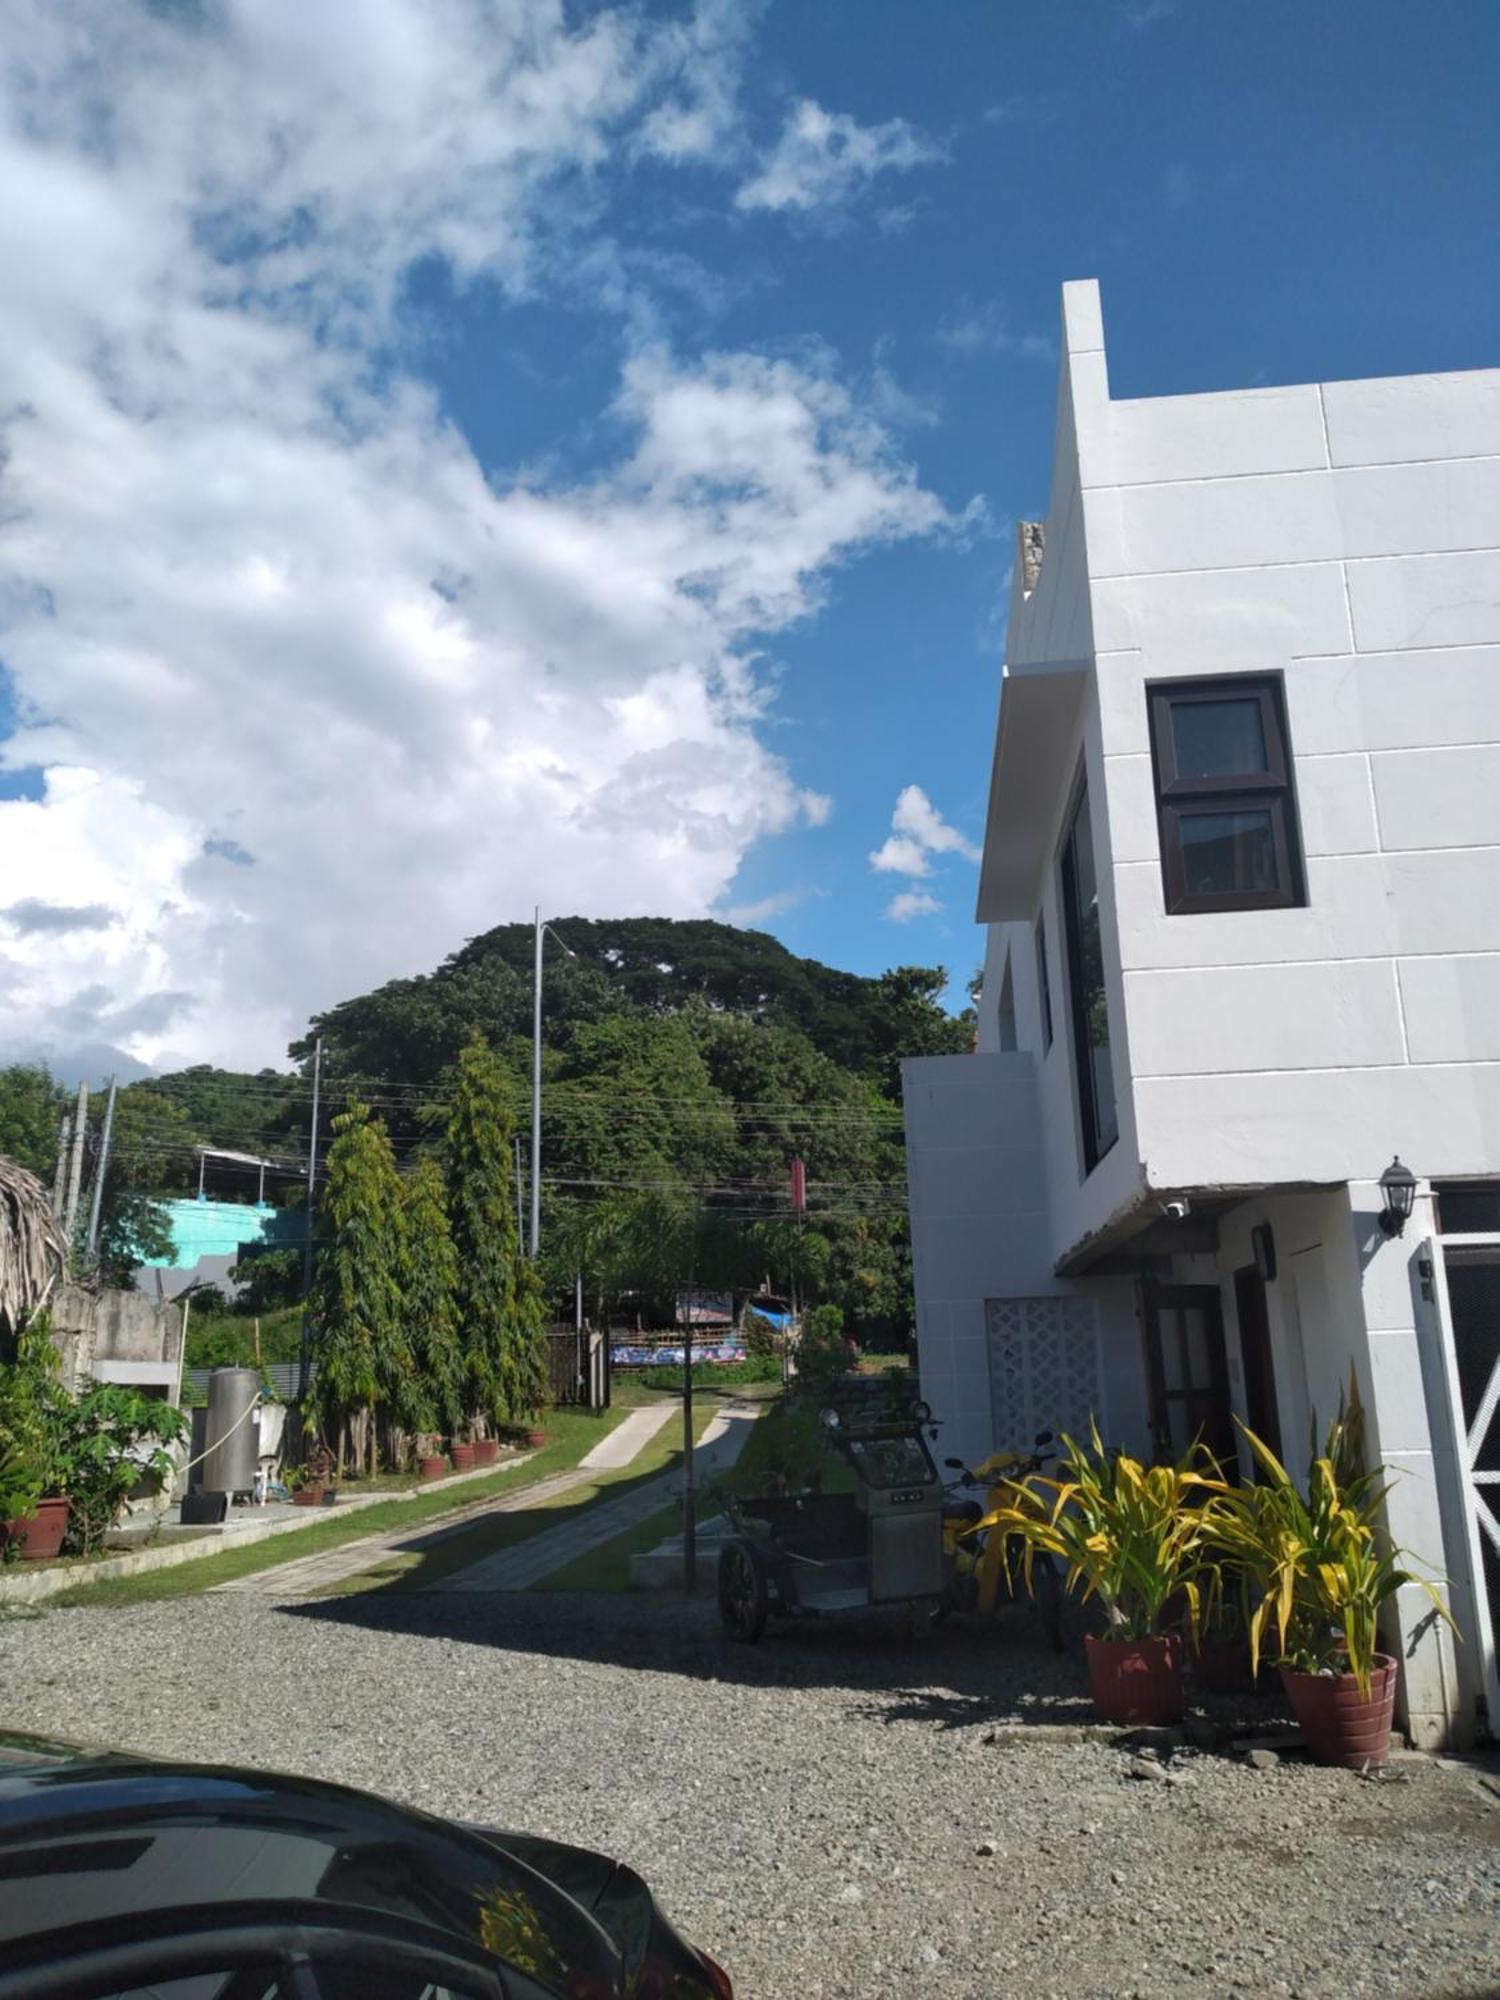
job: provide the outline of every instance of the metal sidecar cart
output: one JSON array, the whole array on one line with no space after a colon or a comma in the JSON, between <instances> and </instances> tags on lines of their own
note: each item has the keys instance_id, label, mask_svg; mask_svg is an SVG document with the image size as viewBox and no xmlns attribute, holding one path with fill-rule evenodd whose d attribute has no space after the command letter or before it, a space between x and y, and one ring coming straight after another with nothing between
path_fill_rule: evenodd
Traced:
<instances>
[{"instance_id":1,"label":"metal sidecar cart","mask_svg":"<svg viewBox=\"0 0 1500 2000\"><path fill-rule=\"evenodd\" d=\"M759 1640L772 1617L805 1617L851 1612L873 1606L908 1605L916 1628L929 1627L942 1601L946 1573L942 1532L943 1484L927 1447L930 1412L922 1402L860 1396L854 1383L844 1395L833 1395L821 1415L829 1458L852 1471L852 1491L808 1491L797 1495L731 1496L726 1503L733 1531L720 1550L717 1584L721 1619L728 1636L748 1644Z\"/></svg>"}]
</instances>

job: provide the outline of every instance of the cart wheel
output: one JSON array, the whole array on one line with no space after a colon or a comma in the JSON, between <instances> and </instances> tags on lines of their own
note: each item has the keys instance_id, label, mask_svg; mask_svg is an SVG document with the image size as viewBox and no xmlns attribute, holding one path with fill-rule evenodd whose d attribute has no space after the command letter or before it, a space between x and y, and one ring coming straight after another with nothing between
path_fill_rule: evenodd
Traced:
<instances>
[{"instance_id":1,"label":"cart wheel","mask_svg":"<svg viewBox=\"0 0 1500 2000\"><path fill-rule=\"evenodd\" d=\"M718 1600L722 1624L728 1636L746 1644L758 1642L764 1632L768 1620L769 1598L764 1566L757 1552L744 1540L730 1540L721 1550L718 1569Z\"/></svg>"}]
</instances>

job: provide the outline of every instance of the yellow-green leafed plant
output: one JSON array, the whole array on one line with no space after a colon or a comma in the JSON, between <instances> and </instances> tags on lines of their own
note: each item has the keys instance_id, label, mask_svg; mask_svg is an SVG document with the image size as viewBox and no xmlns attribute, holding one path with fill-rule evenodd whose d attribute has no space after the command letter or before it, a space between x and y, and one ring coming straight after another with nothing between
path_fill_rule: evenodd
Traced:
<instances>
[{"instance_id":1,"label":"yellow-green leafed plant","mask_svg":"<svg viewBox=\"0 0 1500 2000\"><path fill-rule=\"evenodd\" d=\"M1256 1459L1260 1476L1254 1485L1217 1484L1205 1518L1220 1560L1239 1571L1248 1590L1251 1669L1257 1671L1270 1634L1281 1663L1305 1672L1344 1671L1353 1672L1361 1693L1368 1696L1382 1608L1404 1585L1416 1585L1426 1591L1439 1613L1452 1625L1434 1582L1403 1566L1403 1552L1389 1545L1380 1528L1381 1509L1388 1489L1381 1470L1363 1468L1362 1417L1356 1388L1352 1388L1348 1406L1340 1409L1310 1467L1306 1499L1274 1453L1244 1425L1240 1427Z\"/></svg>"},{"instance_id":2,"label":"yellow-green leafed plant","mask_svg":"<svg viewBox=\"0 0 1500 2000\"><path fill-rule=\"evenodd\" d=\"M1024 1573L1030 1589L1036 1556L1044 1555L1063 1565L1066 1590L1103 1603L1113 1638L1142 1639L1159 1632L1166 1607L1179 1599L1194 1634L1218 1584L1205 1527L1203 1501L1222 1481L1197 1469L1197 1450L1175 1465L1148 1466L1127 1455L1106 1451L1092 1422L1089 1443L1083 1447L1064 1435L1064 1456L1055 1476L1034 1475L1005 1485L1001 1502L979 1525L991 1534L985 1555L999 1561L999 1551L1015 1543L1024 1550Z\"/></svg>"}]
</instances>

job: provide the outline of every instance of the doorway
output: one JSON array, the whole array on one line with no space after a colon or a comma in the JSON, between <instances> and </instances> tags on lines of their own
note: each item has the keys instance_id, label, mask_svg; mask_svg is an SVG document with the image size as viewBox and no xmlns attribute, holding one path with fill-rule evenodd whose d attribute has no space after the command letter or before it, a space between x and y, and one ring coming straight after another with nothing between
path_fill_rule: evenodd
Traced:
<instances>
[{"instance_id":1,"label":"doorway","mask_svg":"<svg viewBox=\"0 0 1500 2000\"><path fill-rule=\"evenodd\" d=\"M1145 1333L1155 1452L1158 1460L1178 1461L1198 1438L1227 1467L1235 1462L1235 1449L1220 1298L1217 1287L1147 1283L1142 1286L1142 1316Z\"/></svg>"},{"instance_id":2,"label":"doorway","mask_svg":"<svg viewBox=\"0 0 1500 2000\"><path fill-rule=\"evenodd\" d=\"M1275 1383L1265 1281L1253 1265L1234 1272L1234 1286L1244 1380L1248 1428L1279 1458L1283 1458Z\"/></svg>"},{"instance_id":3,"label":"doorway","mask_svg":"<svg viewBox=\"0 0 1500 2000\"><path fill-rule=\"evenodd\" d=\"M1500 1666L1497 1662L1496 1635L1500 1628L1500 1237L1438 1237L1430 1247L1441 1278L1450 1390L1464 1497L1475 1632L1480 1675L1491 1731L1500 1719Z\"/></svg>"}]
</instances>

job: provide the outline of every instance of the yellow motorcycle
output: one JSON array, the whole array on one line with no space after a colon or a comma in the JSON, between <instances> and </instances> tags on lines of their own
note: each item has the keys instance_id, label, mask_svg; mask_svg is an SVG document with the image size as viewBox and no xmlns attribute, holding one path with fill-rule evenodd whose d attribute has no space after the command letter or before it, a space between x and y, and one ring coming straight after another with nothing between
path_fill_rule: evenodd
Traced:
<instances>
[{"instance_id":1,"label":"yellow motorcycle","mask_svg":"<svg viewBox=\"0 0 1500 2000\"><path fill-rule=\"evenodd\" d=\"M946 1484L941 1526L946 1587L940 1617L957 1610L992 1619L1001 1598L1002 1578L1008 1599L1023 1594L1022 1558L979 1524L1004 1502L1006 1485L1042 1471L1054 1455L1052 1431L1038 1432L1031 1452L996 1451L971 1468L960 1458L946 1458L945 1466L960 1476ZM1032 1562L1031 1592L1053 1651L1062 1649L1063 1580L1051 1557L1038 1552ZM986 1489L985 1503L956 1495L978 1488Z\"/></svg>"}]
</instances>

